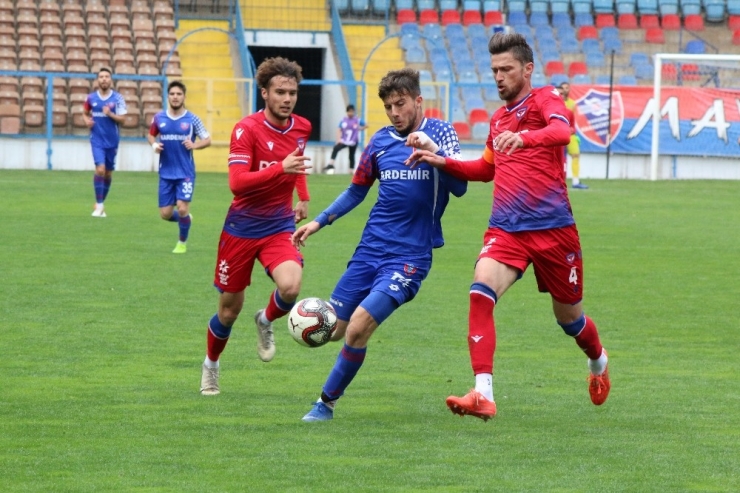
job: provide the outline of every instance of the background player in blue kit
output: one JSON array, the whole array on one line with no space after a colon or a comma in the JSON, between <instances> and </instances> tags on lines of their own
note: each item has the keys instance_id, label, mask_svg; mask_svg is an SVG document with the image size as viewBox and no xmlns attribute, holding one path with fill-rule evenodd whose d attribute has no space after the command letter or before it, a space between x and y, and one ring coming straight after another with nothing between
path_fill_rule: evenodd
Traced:
<instances>
[{"instance_id":1,"label":"background player in blue kit","mask_svg":"<svg viewBox=\"0 0 740 493\"><path fill-rule=\"evenodd\" d=\"M303 417L303 421L320 421L332 419L335 402L343 393L363 364L369 339L377 327L400 306L414 298L432 266L432 249L444 244L440 220L449 199L449 192L459 197L467 191L467 183L423 165L410 171L403 163L411 154L410 144L447 157L458 157L460 151L458 137L452 125L444 121L424 118L418 72L410 69L389 72L380 82L378 95L383 101L386 113L392 125L377 131L364 150L350 186L323 212L313 221L299 228L292 237L296 246L304 245L309 236L347 213L363 201L374 182L379 181L378 199L372 209L358 246L344 274L336 286L330 300L337 313L338 325L332 340L346 339L344 345L316 403L310 412Z\"/></svg>"},{"instance_id":2,"label":"background player in blue kit","mask_svg":"<svg viewBox=\"0 0 740 493\"><path fill-rule=\"evenodd\" d=\"M210 136L199 117L188 111L184 106L186 95L186 87L181 81L173 81L168 86L168 109L155 115L151 124L148 139L154 150L159 156L159 206L161 219L179 223L179 240L172 253L187 253L187 241L191 224L191 217L189 213L189 206L195 189L195 167L193 150L207 148L211 143ZM173 209L176 204L177 210Z\"/></svg>"},{"instance_id":3,"label":"background player in blue kit","mask_svg":"<svg viewBox=\"0 0 740 493\"><path fill-rule=\"evenodd\" d=\"M104 202L110 189L120 137L119 124L123 123L127 111L125 102L122 95L112 90L112 78L110 69L101 67L97 79L98 90L88 95L83 107L83 118L87 126L91 129L90 136L93 158L95 166L94 185L96 200L95 208L92 214L93 217L106 217Z\"/></svg>"}]
</instances>

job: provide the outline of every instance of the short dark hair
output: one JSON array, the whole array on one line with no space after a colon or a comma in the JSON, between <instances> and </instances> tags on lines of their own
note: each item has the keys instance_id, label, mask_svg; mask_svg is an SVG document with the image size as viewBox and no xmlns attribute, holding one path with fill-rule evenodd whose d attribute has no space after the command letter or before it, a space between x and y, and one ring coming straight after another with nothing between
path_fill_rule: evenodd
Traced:
<instances>
[{"instance_id":1,"label":"short dark hair","mask_svg":"<svg viewBox=\"0 0 740 493\"><path fill-rule=\"evenodd\" d=\"M346 111L348 111L346 112L353 111L355 110L355 106L351 104L350 104L346 107Z\"/></svg>"},{"instance_id":2,"label":"short dark hair","mask_svg":"<svg viewBox=\"0 0 740 493\"><path fill-rule=\"evenodd\" d=\"M388 72L381 80L379 86L378 95L383 101L394 92L400 95L409 95L415 98L421 94L420 85L420 80L419 71L408 68Z\"/></svg>"},{"instance_id":3,"label":"short dark hair","mask_svg":"<svg viewBox=\"0 0 740 493\"><path fill-rule=\"evenodd\" d=\"M258 67L256 76L258 87L268 89L271 79L276 76L282 76L288 78L294 78L298 84L303 80L301 66L295 62L281 57L272 57L264 60Z\"/></svg>"},{"instance_id":4,"label":"short dark hair","mask_svg":"<svg viewBox=\"0 0 740 493\"><path fill-rule=\"evenodd\" d=\"M110 75L112 76L112 71L110 68L106 67L101 67L98 71L98 75L102 72L106 72Z\"/></svg>"},{"instance_id":5,"label":"short dark hair","mask_svg":"<svg viewBox=\"0 0 740 493\"><path fill-rule=\"evenodd\" d=\"M167 90L168 94L173 87L177 87L181 89L184 96L186 93L186 86L180 81L176 80L169 83Z\"/></svg>"},{"instance_id":6,"label":"short dark hair","mask_svg":"<svg viewBox=\"0 0 740 493\"><path fill-rule=\"evenodd\" d=\"M490 39L488 45L488 50L491 55L499 54L507 52L511 52L516 60L523 64L530 63L534 61L532 49L523 35L516 33L499 33L494 34Z\"/></svg>"}]
</instances>

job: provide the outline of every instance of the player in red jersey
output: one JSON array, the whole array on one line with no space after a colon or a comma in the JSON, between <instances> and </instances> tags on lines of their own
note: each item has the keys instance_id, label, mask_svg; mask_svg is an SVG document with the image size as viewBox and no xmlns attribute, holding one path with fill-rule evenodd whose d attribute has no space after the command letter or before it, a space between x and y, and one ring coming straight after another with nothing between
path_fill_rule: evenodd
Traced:
<instances>
[{"instance_id":1,"label":"player in red jersey","mask_svg":"<svg viewBox=\"0 0 740 493\"><path fill-rule=\"evenodd\" d=\"M307 217L309 196L306 181L309 157L303 155L312 127L309 121L293 113L303 70L298 64L280 57L266 59L258 68L256 77L266 109L244 118L235 125L231 137L229 162L229 184L234 198L227 214L219 243L214 284L220 292L218 311L209 322L207 336L207 355L202 369L201 392L204 396L219 394L219 358L226 345L233 326L243 307L245 288L251 284L251 276L255 260L259 261L276 286L266 306L255 314L258 337L258 356L267 363L276 354L271 322L287 314L296 300L301 287L303 258L290 240L296 223ZM293 189L298 193L298 203L293 207Z\"/></svg>"},{"instance_id":2,"label":"player in red jersey","mask_svg":"<svg viewBox=\"0 0 740 493\"><path fill-rule=\"evenodd\" d=\"M490 40L491 65L501 99L507 103L492 115L488 140L481 159L470 161L457 161L420 150L414 150L406 164L425 162L461 179L472 181L495 181L492 211L469 295L470 302L468 343L476 387L463 397L448 396L446 403L454 413L488 419L497 414L493 393L492 377L496 335L493 315L495 304L532 263L540 292L550 292L556 320L566 334L572 337L588 357L590 398L595 405L604 404L610 389L606 353L603 349L594 322L584 314L582 307L583 285L583 266L580 242L568 197L565 180L563 147L570 141L570 130L563 102L555 88L548 86L534 90L530 83L534 66L532 50L522 35L497 33Z\"/></svg>"}]
</instances>

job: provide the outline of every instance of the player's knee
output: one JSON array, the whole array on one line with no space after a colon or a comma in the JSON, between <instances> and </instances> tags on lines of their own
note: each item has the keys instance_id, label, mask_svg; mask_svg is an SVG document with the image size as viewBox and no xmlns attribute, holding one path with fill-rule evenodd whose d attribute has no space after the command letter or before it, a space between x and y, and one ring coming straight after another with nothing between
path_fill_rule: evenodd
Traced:
<instances>
[{"instance_id":1,"label":"player's knee","mask_svg":"<svg viewBox=\"0 0 740 493\"><path fill-rule=\"evenodd\" d=\"M583 329L586 322L585 318L585 314L581 314L579 318L573 322L565 323L558 321L558 323L566 334L572 337L578 336Z\"/></svg>"},{"instance_id":2,"label":"player's knee","mask_svg":"<svg viewBox=\"0 0 740 493\"><path fill-rule=\"evenodd\" d=\"M160 210L160 216L162 220L168 221L172 217L173 213L172 211L168 211Z\"/></svg>"},{"instance_id":3,"label":"player's knee","mask_svg":"<svg viewBox=\"0 0 740 493\"><path fill-rule=\"evenodd\" d=\"M281 286L278 290L278 293L281 299L282 300L287 303L291 303L295 302L299 295L301 287L301 281L295 281L285 286Z\"/></svg>"}]
</instances>

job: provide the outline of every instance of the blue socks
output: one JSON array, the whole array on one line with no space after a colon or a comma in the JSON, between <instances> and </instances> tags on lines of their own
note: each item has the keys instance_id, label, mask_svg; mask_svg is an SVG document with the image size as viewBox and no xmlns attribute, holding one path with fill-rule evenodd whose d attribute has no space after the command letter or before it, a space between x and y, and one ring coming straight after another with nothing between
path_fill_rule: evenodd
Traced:
<instances>
[{"instance_id":1,"label":"blue socks","mask_svg":"<svg viewBox=\"0 0 740 493\"><path fill-rule=\"evenodd\" d=\"M367 348L352 348L345 343L337 358L334 366L329 375L323 388L322 398L325 402L337 400L340 397L356 375L363 363L367 352Z\"/></svg>"}]
</instances>

